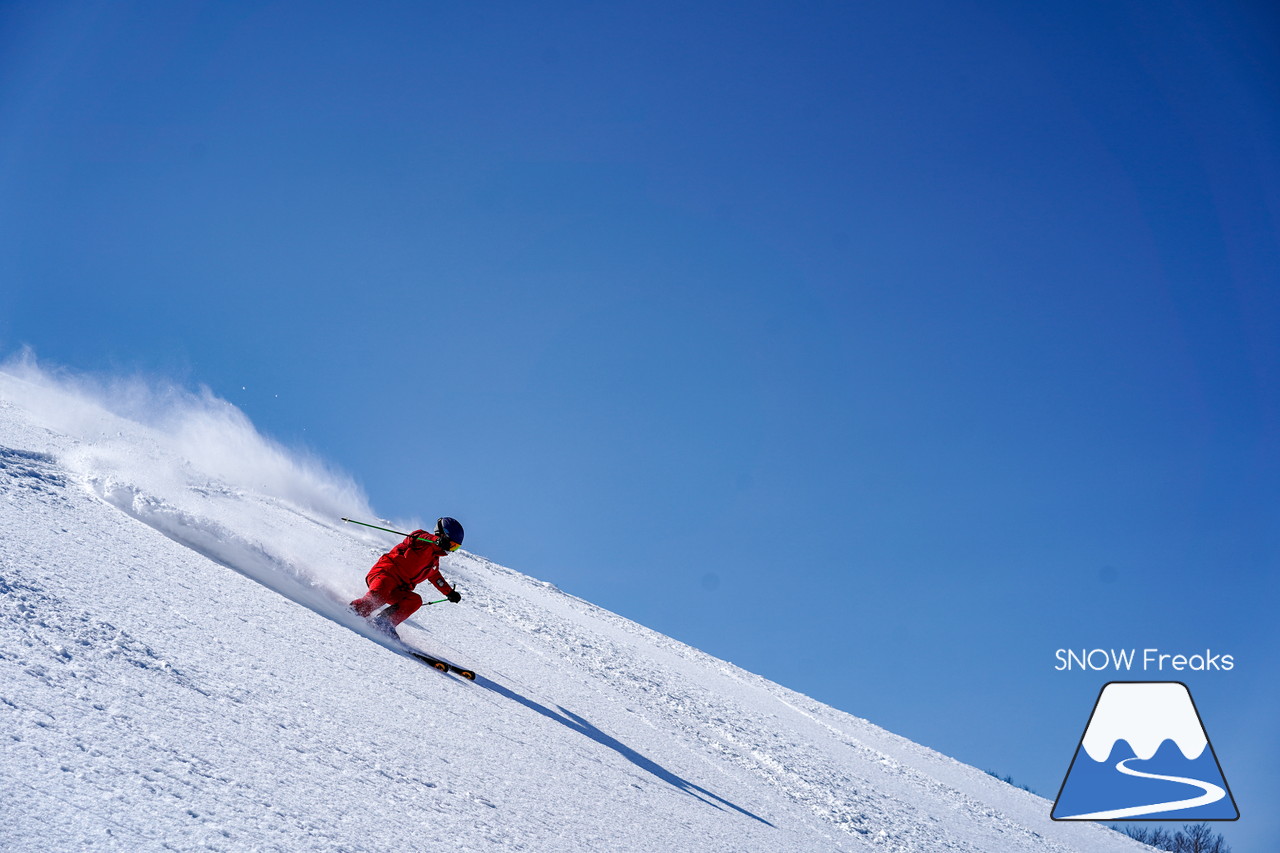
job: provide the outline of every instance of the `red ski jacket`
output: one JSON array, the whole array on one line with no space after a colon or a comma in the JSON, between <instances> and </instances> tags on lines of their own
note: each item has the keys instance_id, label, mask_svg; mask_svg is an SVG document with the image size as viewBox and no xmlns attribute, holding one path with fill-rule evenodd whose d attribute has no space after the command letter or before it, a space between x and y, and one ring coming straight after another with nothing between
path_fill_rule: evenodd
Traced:
<instances>
[{"instance_id":1,"label":"red ski jacket","mask_svg":"<svg viewBox=\"0 0 1280 853\"><path fill-rule=\"evenodd\" d=\"M374 574L388 574L412 588L426 579L442 593L448 596L454 589L442 576L438 568L439 558L449 553L432 543L415 537L431 535L423 530L416 530L377 561L368 574L371 579Z\"/></svg>"}]
</instances>

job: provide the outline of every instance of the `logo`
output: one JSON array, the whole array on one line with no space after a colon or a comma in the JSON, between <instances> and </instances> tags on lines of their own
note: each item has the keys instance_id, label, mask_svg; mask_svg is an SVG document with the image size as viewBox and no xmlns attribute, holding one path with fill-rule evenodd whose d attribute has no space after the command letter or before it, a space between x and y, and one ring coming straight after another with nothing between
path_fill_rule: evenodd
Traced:
<instances>
[{"instance_id":1,"label":"logo","mask_svg":"<svg viewBox=\"0 0 1280 853\"><path fill-rule=\"evenodd\" d=\"M1180 682L1112 682L1103 686L1050 815L1055 820L1166 820L1207 821L1239 819L1239 813L1188 687Z\"/></svg>"}]
</instances>

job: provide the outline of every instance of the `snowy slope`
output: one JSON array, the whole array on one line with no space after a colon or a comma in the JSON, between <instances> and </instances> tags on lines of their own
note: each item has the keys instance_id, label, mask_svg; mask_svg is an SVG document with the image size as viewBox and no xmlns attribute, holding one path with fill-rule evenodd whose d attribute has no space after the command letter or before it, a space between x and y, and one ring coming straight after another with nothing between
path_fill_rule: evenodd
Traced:
<instances>
[{"instance_id":1,"label":"snowy slope","mask_svg":"<svg viewBox=\"0 0 1280 853\"><path fill-rule=\"evenodd\" d=\"M0 379L0 847L7 850L371 850L1046 851L1140 851L1149 849L1098 825L1052 823L1048 802L870 724L729 665L516 572L466 553L446 559L446 574L465 594L464 604L423 608L402 633L421 647L478 670L477 683L443 675L378 644L342 605L363 591L363 572L392 540L342 525L337 517L367 510L358 489L313 461L301 460L263 440L236 410L208 397L136 402L112 388L111 408L146 411L130 420L109 414L71 381L12 366Z\"/></svg>"}]
</instances>

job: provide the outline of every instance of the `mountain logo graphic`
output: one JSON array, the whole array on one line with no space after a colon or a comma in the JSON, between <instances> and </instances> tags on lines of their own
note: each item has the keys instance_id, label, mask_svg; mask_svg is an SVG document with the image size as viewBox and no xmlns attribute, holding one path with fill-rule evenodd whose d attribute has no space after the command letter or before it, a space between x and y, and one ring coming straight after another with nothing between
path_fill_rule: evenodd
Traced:
<instances>
[{"instance_id":1,"label":"mountain logo graphic","mask_svg":"<svg viewBox=\"0 0 1280 853\"><path fill-rule=\"evenodd\" d=\"M1195 821L1237 820L1239 813L1188 687L1180 682L1112 682L1103 686L1050 815L1055 820L1162 820Z\"/></svg>"}]
</instances>

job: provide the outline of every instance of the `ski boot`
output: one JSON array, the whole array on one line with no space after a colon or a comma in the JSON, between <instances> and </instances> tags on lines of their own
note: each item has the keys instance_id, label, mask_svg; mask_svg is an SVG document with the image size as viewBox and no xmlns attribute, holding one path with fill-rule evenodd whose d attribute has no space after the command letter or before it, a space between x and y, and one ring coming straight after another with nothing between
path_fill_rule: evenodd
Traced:
<instances>
[{"instance_id":1,"label":"ski boot","mask_svg":"<svg viewBox=\"0 0 1280 853\"><path fill-rule=\"evenodd\" d=\"M380 632L395 640L401 640L395 626L391 621L386 611L368 620L372 626Z\"/></svg>"}]
</instances>

